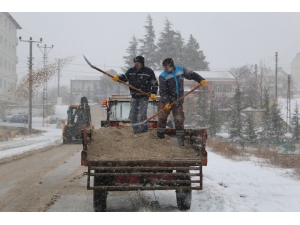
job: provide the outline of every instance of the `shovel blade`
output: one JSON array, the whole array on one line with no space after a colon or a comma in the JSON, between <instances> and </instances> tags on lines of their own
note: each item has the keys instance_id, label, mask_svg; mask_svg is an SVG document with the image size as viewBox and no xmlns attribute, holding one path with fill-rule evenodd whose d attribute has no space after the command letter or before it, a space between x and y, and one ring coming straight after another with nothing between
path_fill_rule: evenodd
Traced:
<instances>
[{"instance_id":1,"label":"shovel blade","mask_svg":"<svg viewBox=\"0 0 300 225\"><path fill-rule=\"evenodd\" d=\"M142 125L147 124L148 121L147 120L145 121L133 124L131 124L132 127Z\"/></svg>"},{"instance_id":2,"label":"shovel blade","mask_svg":"<svg viewBox=\"0 0 300 225\"><path fill-rule=\"evenodd\" d=\"M87 59L84 55L83 56L85 60L91 67L95 69L95 68Z\"/></svg>"}]
</instances>

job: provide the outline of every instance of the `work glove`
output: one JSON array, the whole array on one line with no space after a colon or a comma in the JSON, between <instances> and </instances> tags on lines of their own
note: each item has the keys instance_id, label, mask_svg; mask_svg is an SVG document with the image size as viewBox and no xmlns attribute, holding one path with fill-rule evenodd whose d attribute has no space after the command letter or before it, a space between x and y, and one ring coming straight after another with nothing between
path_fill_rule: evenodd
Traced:
<instances>
[{"instance_id":1,"label":"work glove","mask_svg":"<svg viewBox=\"0 0 300 225\"><path fill-rule=\"evenodd\" d=\"M167 103L165 106L166 109L169 110L171 109L171 107L170 103Z\"/></svg>"},{"instance_id":2,"label":"work glove","mask_svg":"<svg viewBox=\"0 0 300 225\"><path fill-rule=\"evenodd\" d=\"M156 100L156 95L154 94L150 94L150 99L154 101Z\"/></svg>"},{"instance_id":3,"label":"work glove","mask_svg":"<svg viewBox=\"0 0 300 225\"><path fill-rule=\"evenodd\" d=\"M205 86L207 82L206 80L202 80L200 83L200 86Z\"/></svg>"},{"instance_id":4,"label":"work glove","mask_svg":"<svg viewBox=\"0 0 300 225\"><path fill-rule=\"evenodd\" d=\"M112 80L116 82L120 79L119 78L117 75L113 77Z\"/></svg>"}]
</instances>

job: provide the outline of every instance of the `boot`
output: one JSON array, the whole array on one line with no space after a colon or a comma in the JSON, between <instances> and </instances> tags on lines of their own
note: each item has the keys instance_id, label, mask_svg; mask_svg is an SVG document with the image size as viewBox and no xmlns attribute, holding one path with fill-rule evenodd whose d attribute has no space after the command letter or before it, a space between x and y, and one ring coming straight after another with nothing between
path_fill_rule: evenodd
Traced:
<instances>
[{"instance_id":1,"label":"boot","mask_svg":"<svg viewBox=\"0 0 300 225\"><path fill-rule=\"evenodd\" d=\"M184 146L184 137L185 139L184 131L176 131L176 134L178 142L178 146Z\"/></svg>"},{"instance_id":2,"label":"boot","mask_svg":"<svg viewBox=\"0 0 300 225\"><path fill-rule=\"evenodd\" d=\"M165 132L163 132L157 131L157 138L160 139L164 139L165 135Z\"/></svg>"}]
</instances>

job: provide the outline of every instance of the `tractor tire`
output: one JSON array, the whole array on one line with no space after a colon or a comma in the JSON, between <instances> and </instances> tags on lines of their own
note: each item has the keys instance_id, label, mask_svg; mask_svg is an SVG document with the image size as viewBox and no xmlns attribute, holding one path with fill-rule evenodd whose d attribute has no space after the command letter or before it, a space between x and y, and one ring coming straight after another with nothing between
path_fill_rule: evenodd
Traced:
<instances>
[{"instance_id":1,"label":"tractor tire","mask_svg":"<svg viewBox=\"0 0 300 225\"><path fill-rule=\"evenodd\" d=\"M107 190L93 190L93 207L95 212L106 212L107 204ZM94 176L94 187L103 185L107 182L105 182L106 178L104 177ZM99 171L95 171L95 173L99 173Z\"/></svg>"}]
</instances>

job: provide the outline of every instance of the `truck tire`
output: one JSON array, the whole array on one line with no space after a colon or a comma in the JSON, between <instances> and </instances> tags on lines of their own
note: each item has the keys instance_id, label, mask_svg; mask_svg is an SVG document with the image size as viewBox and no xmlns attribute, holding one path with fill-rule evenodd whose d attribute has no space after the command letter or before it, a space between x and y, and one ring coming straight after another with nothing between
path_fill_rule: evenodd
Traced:
<instances>
[{"instance_id":1,"label":"truck tire","mask_svg":"<svg viewBox=\"0 0 300 225\"><path fill-rule=\"evenodd\" d=\"M93 193L93 203L94 211L97 212L106 212L107 202L107 190L94 190ZM104 185L105 181L105 177L94 176L94 187ZM99 171L95 171L95 173L99 173Z\"/></svg>"},{"instance_id":2,"label":"truck tire","mask_svg":"<svg viewBox=\"0 0 300 225\"><path fill-rule=\"evenodd\" d=\"M189 210L191 205L192 195L192 191L190 190L183 190L179 189L177 190L176 191L176 197L177 205L180 210ZM190 181L192 179L188 176L181 176L176 179L181 180L186 180ZM181 186L191 186L190 182L189 184L181 184ZM177 171L176 172L186 173L189 171Z\"/></svg>"},{"instance_id":3,"label":"truck tire","mask_svg":"<svg viewBox=\"0 0 300 225\"><path fill-rule=\"evenodd\" d=\"M189 210L191 205L192 195L192 194L191 190L176 190L176 195L177 205L180 210Z\"/></svg>"}]
</instances>

